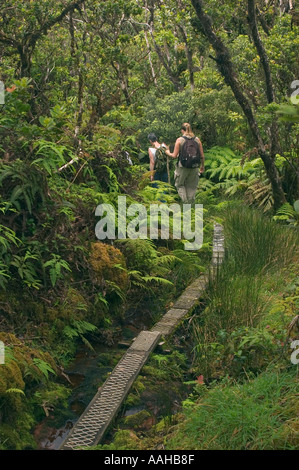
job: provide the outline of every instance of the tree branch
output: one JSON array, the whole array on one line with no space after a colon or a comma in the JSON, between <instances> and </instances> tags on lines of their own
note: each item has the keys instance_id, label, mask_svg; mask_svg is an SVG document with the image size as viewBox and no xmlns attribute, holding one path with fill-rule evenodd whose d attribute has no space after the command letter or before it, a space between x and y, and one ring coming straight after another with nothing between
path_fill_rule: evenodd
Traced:
<instances>
[{"instance_id":1,"label":"tree branch","mask_svg":"<svg viewBox=\"0 0 299 470\"><path fill-rule=\"evenodd\" d=\"M274 91L273 86L271 73L269 61L267 54L260 37L257 25L256 10L255 0L248 0L248 22L251 32L254 43L260 58L261 64L263 68L265 76L266 88L266 92L268 103L271 103L275 101Z\"/></svg>"},{"instance_id":2,"label":"tree branch","mask_svg":"<svg viewBox=\"0 0 299 470\"><path fill-rule=\"evenodd\" d=\"M77 9L77 10L81 11L79 6L83 4L85 0L76 0L78 1L72 3L65 8L64 9L61 13L54 18L48 21L37 31L33 33L31 32L26 34L25 37L25 41L28 41L30 46L34 46L35 45L37 41L42 35L47 34L48 30L54 26L56 24L60 22L70 13Z\"/></svg>"}]
</instances>

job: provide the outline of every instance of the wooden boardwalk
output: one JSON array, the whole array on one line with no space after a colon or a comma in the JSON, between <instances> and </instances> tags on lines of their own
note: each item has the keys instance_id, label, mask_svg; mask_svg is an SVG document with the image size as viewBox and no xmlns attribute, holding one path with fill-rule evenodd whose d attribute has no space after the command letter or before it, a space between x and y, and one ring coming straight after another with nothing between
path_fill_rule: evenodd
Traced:
<instances>
[{"instance_id":1,"label":"wooden boardwalk","mask_svg":"<svg viewBox=\"0 0 299 470\"><path fill-rule=\"evenodd\" d=\"M149 356L156 346L161 336L166 336L172 333L184 317L189 314L205 291L208 281L208 275L202 275L189 286L185 290L172 307L149 331L142 331L137 337L92 400L60 446L59 450L74 450L94 446L99 443L128 393L133 383ZM214 276L216 269L223 259L224 253L224 241L221 225L217 224L214 226L213 251L210 275Z\"/></svg>"}]
</instances>

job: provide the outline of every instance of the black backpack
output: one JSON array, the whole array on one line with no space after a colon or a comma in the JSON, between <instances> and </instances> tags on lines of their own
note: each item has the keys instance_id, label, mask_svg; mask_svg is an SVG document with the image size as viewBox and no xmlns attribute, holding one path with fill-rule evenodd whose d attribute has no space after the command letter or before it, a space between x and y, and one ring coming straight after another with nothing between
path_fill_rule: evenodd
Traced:
<instances>
[{"instance_id":1,"label":"black backpack","mask_svg":"<svg viewBox=\"0 0 299 470\"><path fill-rule=\"evenodd\" d=\"M179 160L181 163L183 167L190 168L196 168L200 166L201 160L201 155L200 148L198 143L195 139L195 137L189 138L185 136L182 137L186 140L185 141L182 146L180 152Z\"/></svg>"}]
</instances>

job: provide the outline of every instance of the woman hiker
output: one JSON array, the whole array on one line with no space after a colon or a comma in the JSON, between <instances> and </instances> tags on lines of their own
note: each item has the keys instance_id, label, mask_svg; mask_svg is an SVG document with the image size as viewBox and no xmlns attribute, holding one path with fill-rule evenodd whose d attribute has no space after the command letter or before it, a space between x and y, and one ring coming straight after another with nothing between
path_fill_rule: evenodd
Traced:
<instances>
[{"instance_id":1,"label":"woman hiker","mask_svg":"<svg viewBox=\"0 0 299 470\"><path fill-rule=\"evenodd\" d=\"M172 154L167 147L166 153L169 157L178 158L174 175L176 188L183 203L187 203L194 204L195 200L195 196L199 179L199 174L204 173L204 155L202 143L199 138L195 136L189 123L183 123L181 127L182 136L177 139Z\"/></svg>"}]
</instances>

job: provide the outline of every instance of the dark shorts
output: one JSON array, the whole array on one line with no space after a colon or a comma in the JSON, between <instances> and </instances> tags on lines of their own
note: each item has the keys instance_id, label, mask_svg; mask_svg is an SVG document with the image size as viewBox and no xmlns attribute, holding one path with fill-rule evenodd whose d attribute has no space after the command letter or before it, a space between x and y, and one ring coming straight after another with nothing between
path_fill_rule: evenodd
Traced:
<instances>
[{"instance_id":1,"label":"dark shorts","mask_svg":"<svg viewBox=\"0 0 299 470\"><path fill-rule=\"evenodd\" d=\"M160 180L158 181L166 182L167 184L168 180L168 176L167 172L162 173L156 172L154 176L154 181Z\"/></svg>"}]
</instances>

